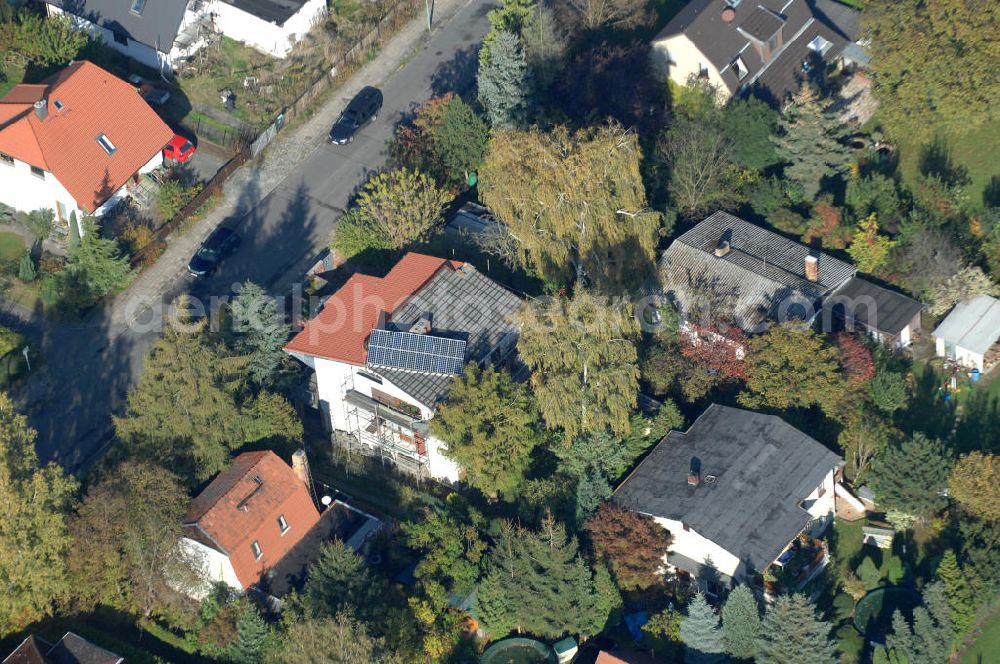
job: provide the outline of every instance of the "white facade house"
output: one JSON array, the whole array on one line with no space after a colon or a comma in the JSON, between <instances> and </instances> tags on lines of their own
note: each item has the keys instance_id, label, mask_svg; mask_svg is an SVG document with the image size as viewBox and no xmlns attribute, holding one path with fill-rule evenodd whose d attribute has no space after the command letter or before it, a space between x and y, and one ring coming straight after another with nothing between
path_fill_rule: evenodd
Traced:
<instances>
[{"instance_id":1,"label":"white facade house","mask_svg":"<svg viewBox=\"0 0 1000 664\"><path fill-rule=\"evenodd\" d=\"M796 91L812 71L820 69L837 60L858 34L858 11L831 0L759 0L751 3L738 0L690 0L652 41L653 64L662 76L679 85L687 85L693 79L705 81L716 89L720 103L732 95L757 94L776 105Z\"/></svg>"},{"instance_id":2,"label":"white facade house","mask_svg":"<svg viewBox=\"0 0 1000 664\"><path fill-rule=\"evenodd\" d=\"M937 356L952 360L965 367L978 369L981 373L988 371L1000 361L1000 300L987 295L981 295L972 299L959 302L949 314L933 332Z\"/></svg>"},{"instance_id":3,"label":"white facade house","mask_svg":"<svg viewBox=\"0 0 1000 664\"><path fill-rule=\"evenodd\" d=\"M406 472L454 484L462 478L461 469L443 453L446 444L430 434L428 423L456 375L462 372L466 362L484 363L502 360L516 344L517 332L509 317L520 308L522 300L466 264L410 252L403 257L383 279L356 274L326 302L323 309L286 345L285 350L315 371L315 398L324 424L350 450L376 456Z\"/></svg>"},{"instance_id":4,"label":"white facade house","mask_svg":"<svg viewBox=\"0 0 1000 664\"><path fill-rule=\"evenodd\" d=\"M100 216L119 202L140 175L162 165L162 149L174 134L130 84L89 62L84 61L71 64L41 84L15 86L0 102L0 202L23 212L51 208L60 222L67 223L75 213L78 220L85 215Z\"/></svg>"},{"instance_id":5,"label":"white facade house","mask_svg":"<svg viewBox=\"0 0 1000 664\"><path fill-rule=\"evenodd\" d=\"M294 45L318 22L324 20L327 14L327 0L310 0L286 2L268 2L237 0L214 0L211 11L216 31L277 58L285 58Z\"/></svg>"},{"instance_id":6,"label":"white facade house","mask_svg":"<svg viewBox=\"0 0 1000 664\"><path fill-rule=\"evenodd\" d=\"M160 71L171 71L184 60L189 58L208 43L211 34L219 33L278 58L285 57L297 41L327 15L326 0L45 0L50 16L66 15L77 29L84 30L101 39L103 43L147 66Z\"/></svg>"},{"instance_id":7,"label":"white facade house","mask_svg":"<svg viewBox=\"0 0 1000 664\"><path fill-rule=\"evenodd\" d=\"M619 507L647 515L670 532L672 541L664 556L664 565L700 579L709 570L724 583L743 580L773 564L803 534L816 538L834 521L837 472L844 461L821 444L775 416L713 404L685 432L671 431L616 490L612 500Z\"/></svg>"},{"instance_id":8,"label":"white facade house","mask_svg":"<svg viewBox=\"0 0 1000 664\"><path fill-rule=\"evenodd\" d=\"M208 0L45 0L51 16L67 16L75 27L101 39L104 44L149 67L161 71L171 71L179 61L192 55L206 43L206 28L210 19Z\"/></svg>"}]
</instances>

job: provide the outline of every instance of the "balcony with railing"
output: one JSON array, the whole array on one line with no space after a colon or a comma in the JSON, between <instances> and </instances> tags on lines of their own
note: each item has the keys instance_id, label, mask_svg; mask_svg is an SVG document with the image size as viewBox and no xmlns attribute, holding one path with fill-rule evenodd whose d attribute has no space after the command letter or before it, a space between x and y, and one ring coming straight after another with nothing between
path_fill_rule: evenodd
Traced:
<instances>
[{"instance_id":1,"label":"balcony with railing","mask_svg":"<svg viewBox=\"0 0 1000 664\"><path fill-rule=\"evenodd\" d=\"M351 388L345 393L344 400L349 431L363 447L367 448L372 453L393 461L405 469L422 466L428 462L426 439L428 432L427 422L417 418L411 414L380 402Z\"/></svg>"}]
</instances>

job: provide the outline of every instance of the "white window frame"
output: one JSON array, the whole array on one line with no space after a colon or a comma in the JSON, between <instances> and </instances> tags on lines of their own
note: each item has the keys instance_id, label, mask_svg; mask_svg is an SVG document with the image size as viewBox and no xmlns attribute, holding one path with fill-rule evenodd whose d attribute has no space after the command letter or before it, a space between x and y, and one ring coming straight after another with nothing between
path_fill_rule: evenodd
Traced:
<instances>
[{"instance_id":1,"label":"white window frame","mask_svg":"<svg viewBox=\"0 0 1000 664\"><path fill-rule=\"evenodd\" d=\"M146 4L146 0L131 0L130 7L130 13L137 16L141 16L143 11Z\"/></svg>"},{"instance_id":2,"label":"white window frame","mask_svg":"<svg viewBox=\"0 0 1000 664\"><path fill-rule=\"evenodd\" d=\"M278 516L277 520L281 534L283 535L290 530L290 526L285 518L283 514Z\"/></svg>"},{"instance_id":3,"label":"white window frame","mask_svg":"<svg viewBox=\"0 0 1000 664\"><path fill-rule=\"evenodd\" d=\"M45 180L45 170L39 167L31 165L30 167L32 175L40 179Z\"/></svg>"},{"instance_id":4,"label":"white window frame","mask_svg":"<svg viewBox=\"0 0 1000 664\"><path fill-rule=\"evenodd\" d=\"M5 153L0 152L0 163L13 167L15 165L15 161L13 157Z\"/></svg>"},{"instance_id":5,"label":"white window frame","mask_svg":"<svg viewBox=\"0 0 1000 664\"><path fill-rule=\"evenodd\" d=\"M262 559L263 553L262 549L260 546L258 541L254 540L251 545L251 549L256 561Z\"/></svg>"},{"instance_id":6,"label":"white window frame","mask_svg":"<svg viewBox=\"0 0 1000 664\"><path fill-rule=\"evenodd\" d=\"M114 154L117 150L117 149L113 142L108 138L106 134L100 133L95 139L105 152L110 156Z\"/></svg>"},{"instance_id":7,"label":"white window frame","mask_svg":"<svg viewBox=\"0 0 1000 664\"><path fill-rule=\"evenodd\" d=\"M740 81L744 80L748 75L749 71L741 56L737 56L732 62L732 68L738 79Z\"/></svg>"}]
</instances>

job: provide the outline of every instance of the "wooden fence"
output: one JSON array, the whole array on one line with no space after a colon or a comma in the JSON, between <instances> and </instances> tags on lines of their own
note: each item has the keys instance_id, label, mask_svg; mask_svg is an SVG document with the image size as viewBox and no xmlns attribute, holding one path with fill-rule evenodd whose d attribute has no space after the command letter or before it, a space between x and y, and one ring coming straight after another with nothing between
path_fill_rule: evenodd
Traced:
<instances>
[{"instance_id":1,"label":"wooden fence","mask_svg":"<svg viewBox=\"0 0 1000 664\"><path fill-rule=\"evenodd\" d=\"M288 122L309 109L311 102L334 85L337 74L344 74L345 70L360 64L366 57L372 47L380 43L383 33L393 35L401 25L414 17L421 5L420 0L401 0L380 19L369 32L339 57L330 70L319 77L293 102L278 115L275 120L256 137L244 130L233 129L232 136L225 137L221 144L235 148L237 152L206 184L203 190L189 202L171 219L154 232L148 244L131 256L131 263L134 267L148 265L164 251L167 237L175 231L213 196L220 191L223 185L236 170L253 157L258 156ZM198 127L203 129L211 125L199 122ZM210 137L211 142L219 142Z\"/></svg>"}]
</instances>

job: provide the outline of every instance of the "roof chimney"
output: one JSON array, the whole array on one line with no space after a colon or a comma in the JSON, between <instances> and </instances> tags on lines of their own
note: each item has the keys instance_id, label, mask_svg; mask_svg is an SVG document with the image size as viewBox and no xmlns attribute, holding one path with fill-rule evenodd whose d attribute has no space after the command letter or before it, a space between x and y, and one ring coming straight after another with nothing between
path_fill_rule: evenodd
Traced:
<instances>
[{"instance_id":1,"label":"roof chimney","mask_svg":"<svg viewBox=\"0 0 1000 664\"><path fill-rule=\"evenodd\" d=\"M715 257L720 258L726 255L730 252L731 246L729 241L722 239L720 239L714 251Z\"/></svg>"},{"instance_id":2,"label":"roof chimney","mask_svg":"<svg viewBox=\"0 0 1000 664\"><path fill-rule=\"evenodd\" d=\"M722 20L727 24L732 22L735 19L736 11L731 7L728 6L722 10L721 16Z\"/></svg>"},{"instance_id":3,"label":"roof chimney","mask_svg":"<svg viewBox=\"0 0 1000 664\"><path fill-rule=\"evenodd\" d=\"M807 255L804 260L804 273L806 279L812 282L819 282L819 276L818 257L811 255Z\"/></svg>"},{"instance_id":4,"label":"roof chimney","mask_svg":"<svg viewBox=\"0 0 1000 664\"><path fill-rule=\"evenodd\" d=\"M699 486L700 482L700 473L693 470L688 473L687 482L688 486L695 487Z\"/></svg>"},{"instance_id":5,"label":"roof chimney","mask_svg":"<svg viewBox=\"0 0 1000 664\"><path fill-rule=\"evenodd\" d=\"M43 120L47 117L48 113L47 105L47 99L43 98L34 103L34 111L39 120Z\"/></svg>"},{"instance_id":6,"label":"roof chimney","mask_svg":"<svg viewBox=\"0 0 1000 664\"><path fill-rule=\"evenodd\" d=\"M312 489L311 482L311 477L307 455L305 449L297 449L292 456L292 469L295 474L311 493Z\"/></svg>"}]
</instances>

